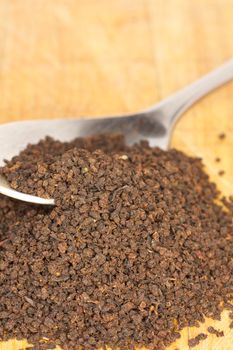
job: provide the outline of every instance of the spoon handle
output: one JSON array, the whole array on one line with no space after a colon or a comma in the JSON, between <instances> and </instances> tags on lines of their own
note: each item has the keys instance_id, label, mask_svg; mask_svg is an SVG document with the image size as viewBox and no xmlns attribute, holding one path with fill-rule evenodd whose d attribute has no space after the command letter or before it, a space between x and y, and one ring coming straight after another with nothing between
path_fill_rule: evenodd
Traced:
<instances>
[{"instance_id":1,"label":"spoon handle","mask_svg":"<svg viewBox=\"0 0 233 350\"><path fill-rule=\"evenodd\" d=\"M233 78L233 58L224 64L215 69L201 78L197 80L193 83L180 90L176 93L165 99L161 101L157 107L159 106L164 113L165 119L164 121L167 127L173 126L174 124L181 115L183 113L191 106L200 99L215 89L232 80ZM149 110L152 111L153 107Z\"/></svg>"}]
</instances>

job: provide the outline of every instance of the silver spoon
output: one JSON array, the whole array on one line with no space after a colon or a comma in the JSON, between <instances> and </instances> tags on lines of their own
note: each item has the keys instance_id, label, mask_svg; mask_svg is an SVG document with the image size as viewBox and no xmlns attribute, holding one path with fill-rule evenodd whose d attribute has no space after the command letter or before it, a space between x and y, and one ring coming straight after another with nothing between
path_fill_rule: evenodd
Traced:
<instances>
[{"instance_id":1,"label":"silver spoon","mask_svg":"<svg viewBox=\"0 0 233 350\"><path fill-rule=\"evenodd\" d=\"M181 90L151 107L139 113L104 118L104 117L89 119L38 120L36 121L26 121L4 124L0 126L0 166L4 166L4 159L10 159L26 147L28 143L35 143L46 136L50 136L61 141L70 141L76 137L113 132L119 132L124 134L128 144L132 144L143 139L148 140L151 146L157 146L163 149L168 149L172 132L175 123L182 114L192 105L198 100L213 90L233 79L233 59ZM46 199L22 193L12 189L6 179L0 176L0 193L12 198L27 202L45 205L54 205L54 199Z\"/></svg>"}]
</instances>

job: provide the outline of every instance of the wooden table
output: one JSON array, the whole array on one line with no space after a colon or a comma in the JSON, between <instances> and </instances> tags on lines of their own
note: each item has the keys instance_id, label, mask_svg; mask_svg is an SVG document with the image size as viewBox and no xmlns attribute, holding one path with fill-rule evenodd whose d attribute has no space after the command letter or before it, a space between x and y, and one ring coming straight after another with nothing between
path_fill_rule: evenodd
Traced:
<instances>
[{"instance_id":1,"label":"wooden table","mask_svg":"<svg viewBox=\"0 0 233 350\"><path fill-rule=\"evenodd\" d=\"M52 118L108 114L137 111L158 101L233 56L233 0L58 0L54 1L42 0L20 0L16 1L0 0L0 122L38 118ZM192 155L201 156L212 179L217 182L224 194L233 194L233 159L232 155L233 139L233 84L228 84L203 100L184 115L175 128L172 145ZM233 350L233 332L228 329L228 315L225 311L221 322L214 322L210 320L199 328L191 328L183 330L181 339L168 349L188 350L187 340L205 330L207 325L214 324L225 332L223 339L210 336L194 350ZM16 350L22 348L24 343L11 342L0 344L0 350ZM226 132L226 140L220 140L217 135L222 132ZM217 174L222 169L227 173L221 177ZM220 164L215 161L216 157L222 158Z\"/></svg>"}]
</instances>

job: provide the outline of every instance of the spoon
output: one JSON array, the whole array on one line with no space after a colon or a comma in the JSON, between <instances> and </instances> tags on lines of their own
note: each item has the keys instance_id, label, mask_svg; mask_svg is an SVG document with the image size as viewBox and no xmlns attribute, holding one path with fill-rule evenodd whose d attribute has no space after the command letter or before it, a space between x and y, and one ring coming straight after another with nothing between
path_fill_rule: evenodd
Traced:
<instances>
[{"instance_id":1,"label":"spoon","mask_svg":"<svg viewBox=\"0 0 233 350\"><path fill-rule=\"evenodd\" d=\"M152 147L157 146L163 149L168 149L172 132L174 126L179 117L192 105L201 98L213 90L233 79L233 59L232 59L203 77L153 106L139 113L118 116L83 119L43 120L16 122L0 125L0 166L4 166L4 159L10 159L25 148L28 143L35 143L46 136L50 136L61 141L70 141L76 137L113 132L122 133L125 135L126 143L130 145L141 140L147 140ZM22 193L10 188L10 185L4 177L0 176L0 193L9 197L23 201L37 204L48 205L55 205L54 199L46 199Z\"/></svg>"}]
</instances>

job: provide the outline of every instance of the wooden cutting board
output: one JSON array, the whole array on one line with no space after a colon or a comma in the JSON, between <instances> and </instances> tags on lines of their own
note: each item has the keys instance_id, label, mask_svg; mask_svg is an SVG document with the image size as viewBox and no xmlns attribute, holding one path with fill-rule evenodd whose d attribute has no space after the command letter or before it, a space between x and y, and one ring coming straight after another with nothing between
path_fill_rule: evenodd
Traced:
<instances>
[{"instance_id":1,"label":"wooden cutting board","mask_svg":"<svg viewBox=\"0 0 233 350\"><path fill-rule=\"evenodd\" d=\"M85 116L137 111L158 101L233 56L233 19L233 0L63 0L20 0L16 1L0 0L0 122L38 118L81 117ZM210 176L227 196L233 193L233 159L232 155L233 143L233 83L220 89L203 100L184 115L175 128L172 145L190 154L202 157ZM188 328L183 330L181 339L168 349L188 350L188 340L206 329L207 325L215 324L218 329L224 330L225 335L222 339L211 335L194 350L233 350L233 331L229 329L228 312L223 312L222 322L209 320L199 328ZM16 350L24 348L25 343L9 342L0 344L0 350ZM226 132L226 138L220 141L218 134ZM227 172L221 177L217 174L221 170ZM215 161L216 157L222 158L220 164Z\"/></svg>"}]
</instances>

